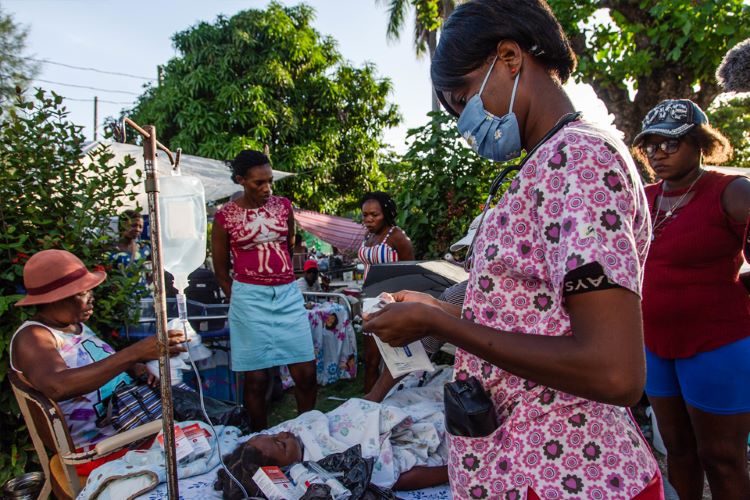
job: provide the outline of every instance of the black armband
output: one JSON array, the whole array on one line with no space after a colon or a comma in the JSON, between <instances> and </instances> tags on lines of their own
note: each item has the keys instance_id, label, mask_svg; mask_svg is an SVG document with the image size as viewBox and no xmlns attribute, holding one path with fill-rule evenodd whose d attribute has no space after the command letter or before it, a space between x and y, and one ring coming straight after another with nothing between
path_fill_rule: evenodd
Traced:
<instances>
[{"instance_id":1,"label":"black armband","mask_svg":"<svg viewBox=\"0 0 750 500\"><path fill-rule=\"evenodd\" d=\"M575 269L566 274L563 281L563 296L565 297L578 294L615 288L623 288L608 278L605 273L601 265L597 262L593 262L582 266Z\"/></svg>"}]
</instances>

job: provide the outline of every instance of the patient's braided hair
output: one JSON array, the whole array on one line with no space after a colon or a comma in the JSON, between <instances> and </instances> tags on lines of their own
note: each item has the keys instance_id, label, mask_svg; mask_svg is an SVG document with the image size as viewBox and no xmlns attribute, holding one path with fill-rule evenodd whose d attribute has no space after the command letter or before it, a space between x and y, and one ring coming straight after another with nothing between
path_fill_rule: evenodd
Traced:
<instances>
[{"instance_id":1,"label":"patient's braided hair","mask_svg":"<svg viewBox=\"0 0 750 500\"><path fill-rule=\"evenodd\" d=\"M397 214L396 205L391 196L384 192L380 191L366 192L361 200L360 205L361 207L366 201L373 200L378 202L384 215L384 219L387 225L394 226Z\"/></svg>"},{"instance_id":2,"label":"patient's braided hair","mask_svg":"<svg viewBox=\"0 0 750 500\"><path fill-rule=\"evenodd\" d=\"M278 465L275 461L265 455L248 441L237 448L230 454L224 457L224 461L231 474L240 481L250 497L262 496L262 494L256 483L251 478L261 466L269 466ZM223 468L220 468L217 474L217 480L214 485L214 489L223 492L223 498L231 500L240 500L244 498L242 491L234 481L229 476Z\"/></svg>"}]
</instances>

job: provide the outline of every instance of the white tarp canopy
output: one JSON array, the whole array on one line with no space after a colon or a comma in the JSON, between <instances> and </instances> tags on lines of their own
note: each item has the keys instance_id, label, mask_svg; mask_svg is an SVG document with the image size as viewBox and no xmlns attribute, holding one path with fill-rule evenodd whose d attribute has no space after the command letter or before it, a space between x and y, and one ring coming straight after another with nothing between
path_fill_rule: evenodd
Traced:
<instances>
[{"instance_id":1,"label":"white tarp canopy","mask_svg":"<svg viewBox=\"0 0 750 500\"><path fill-rule=\"evenodd\" d=\"M209 202L228 197L242 189L230 179L230 170L224 161L183 154L180 161L181 174L199 178L203 184L205 191L205 200ZM128 170L128 177L140 181L136 189L137 196L135 202L125 201L125 208L135 208L136 201L143 209L147 208L147 200L142 181L145 179L143 154L142 147L130 144L125 144L107 141L97 141L84 146L84 153L88 153L106 145L114 156L109 163L114 166L122 162L128 154L136 161ZM158 172L159 177L171 175L172 168L165 152L159 151L157 156ZM274 182L294 174L293 173L273 170ZM143 175L139 180L137 174L138 169Z\"/></svg>"},{"instance_id":2,"label":"white tarp canopy","mask_svg":"<svg viewBox=\"0 0 750 500\"><path fill-rule=\"evenodd\" d=\"M713 166L706 166L707 169L730 175L742 175L750 177L750 169L746 168L735 167Z\"/></svg>"}]
</instances>

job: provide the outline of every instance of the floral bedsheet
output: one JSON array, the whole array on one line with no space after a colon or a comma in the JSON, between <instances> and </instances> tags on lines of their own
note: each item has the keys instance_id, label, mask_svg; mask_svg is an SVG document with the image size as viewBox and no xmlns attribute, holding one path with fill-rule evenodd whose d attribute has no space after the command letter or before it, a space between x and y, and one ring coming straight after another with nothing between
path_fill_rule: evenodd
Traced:
<instances>
[{"instance_id":1,"label":"floral bedsheet","mask_svg":"<svg viewBox=\"0 0 750 500\"><path fill-rule=\"evenodd\" d=\"M308 318L310 322L316 359L316 365L317 381L319 385L325 385L333 383L341 379L355 379L357 374L357 350L355 334L351 321L346 308L341 303L327 302L312 303L312 308L308 310ZM287 367L283 365L280 369L283 388L286 389L294 385Z\"/></svg>"}]
</instances>

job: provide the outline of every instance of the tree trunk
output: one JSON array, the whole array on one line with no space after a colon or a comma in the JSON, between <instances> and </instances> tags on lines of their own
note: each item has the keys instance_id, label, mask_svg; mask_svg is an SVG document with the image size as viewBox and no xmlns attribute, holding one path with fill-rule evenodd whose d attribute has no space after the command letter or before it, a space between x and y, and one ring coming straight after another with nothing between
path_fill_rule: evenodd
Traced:
<instances>
[{"instance_id":1,"label":"tree trunk","mask_svg":"<svg viewBox=\"0 0 750 500\"><path fill-rule=\"evenodd\" d=\"M614 115L614 124L624 135L623 141L629 146L640 131L643 118L652 108L665 99L690 99L705 110L720 92L717 83L702 82L699 91L695 91L691 83L696 80L693 69L679 63L675 63L669 72L654 71L647 75L640 75L636 81L637 90L632 101L627 89L623 87L613 87L610 83L599 79L592 75L583 75L582 82L591 85L597 95L604 103L608 111ZM582 36L570 38L575 53L579 55L588 50ZM653 179L653 174L647 166L640 165L644 179L649 180Z\"/></svg>"},{"instance_id":2,"label":"tree trunk","mask_svg":"<svg viewBox=\"0 0 750 500\"><path fill-rule=\"evenodd\" d=\"M716 85L704 83L699 91L695 92L690 84L686 81L666 81L654 75L638 78L638 89L633 100L630 100L627 90L606 88L601 85L594 79L584 79L584 82L590 84L594 89L597 95L605 104L609 112L614 114L615 126L624 133L624 140L629 145L641 129L641 122L649 110L665 99L691 99L704 109L708 106L719 93Z\"/></svg>"},{"instance_id":3,"label":"tree trunk","mask_svg":"<svg viewBox=\"0 0 750 500\"><path fill-rule=\"evenodd\" d=\"M427 41L430 61L432 61L437 45L437 31L429 31ZM431 89L432 105L432 111L435 112L440 110L440 104L435 91L434 86L430 85Z\"/></svg>"}]
</instances>

